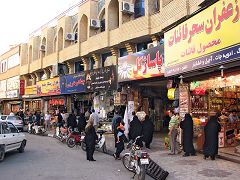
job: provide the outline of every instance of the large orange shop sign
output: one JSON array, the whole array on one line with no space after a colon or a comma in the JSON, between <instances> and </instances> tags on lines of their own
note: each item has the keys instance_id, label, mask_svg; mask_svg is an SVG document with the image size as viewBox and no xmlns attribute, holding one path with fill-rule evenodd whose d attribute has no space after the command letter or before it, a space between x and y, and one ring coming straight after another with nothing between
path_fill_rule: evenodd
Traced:
<instances>
[{"instance_id":1,"label":"large orange shop sign","mask_svg":"<svg viewBox=\"0 0 240 180\"><path fill-rule=\"evenodd\" d=\"M231 61L240 57L240 38L239 34L240 24L239 17L240 19L240 1L236 0L221 0L208 8L165 34L165 45L164 49L165 55L165 76L170 76L190 71L207 67L218 64L222 64Z\"/></svg>"},{"instance_id":2,"label":"large orange shop sign","mask_svg":"<svg viewBox=\"0 0 240 180\"><path fill-rule=\"evenodd\" d=\"M37 82L37 95L42 96L59 95L60 93L60 82L59 77L54 78L50 79L49 79L42 81Z\"/></svg>"}]
</instances>

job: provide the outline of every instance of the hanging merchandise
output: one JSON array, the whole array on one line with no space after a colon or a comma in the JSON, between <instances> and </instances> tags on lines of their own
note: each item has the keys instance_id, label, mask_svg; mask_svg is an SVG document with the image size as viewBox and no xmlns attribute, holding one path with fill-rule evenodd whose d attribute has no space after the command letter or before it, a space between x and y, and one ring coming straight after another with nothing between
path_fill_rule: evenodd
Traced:
<instances>
[{"instance_id":1,"label":"hanging merchandise","mask_svg":"<svg viewBox=\"0 0 240 180\"><path fill-rule=\"evenodd\" d=\"M168 94L167 95L169 100L174 100L175 93L176 89L175 88L171 88L169 89L168 90Z\"/></svg>"}]
</instances>

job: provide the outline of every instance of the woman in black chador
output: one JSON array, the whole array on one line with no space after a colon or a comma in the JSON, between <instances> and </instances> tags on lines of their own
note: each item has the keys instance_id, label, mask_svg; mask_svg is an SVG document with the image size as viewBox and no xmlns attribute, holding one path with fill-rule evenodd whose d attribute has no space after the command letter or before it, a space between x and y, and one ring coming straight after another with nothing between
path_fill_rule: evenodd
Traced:
<instances>
[{"instance_id":1,"label":"woman in black chador","mask_svg":"<svg viewBox=\"0 0 240 180\"><path fill-rule=\"evenodd\" d=\"M85 130L86 124L86 119L84 113L81 113L79 118L78 119L78 128L79 132L83 132Z\"/></svg>"},{"instance_id":2,"label":"woman in black chador","mask_svg":"<svg viewBox=\"0 0 240 180\"><path fill-rule=\"evenodd\" d=\"M180 127L183 131L183 149L185 153L183 156L185 157L186 156L192 155L192 156L196 155L196 152L193 145L193 122L192 118L190 114L185 114L185 116L184 121L181 121L180 123Z\"/></svg>"},{"instance_id":3,"label":"woman in black chador","mask_svg":"<svg viewBox=\"0 0 240 180\"><path fill-rule=\"evenodd\" d=\"M145 143L146 148L150 149L150 145L152 141L153 138L154 126L153 122L151 121L148 115L147 116L146 114L145 119L143 122L143 140Z\"/></svg>"},{"instance_id":4,"label":"woman in black chador","mask_svg":"<svg viewBox=\"0 0 240 180\"><path fill-rule=\"evenodd\" d=\"M212 160L215 160L215 157L218 153L218 135L221 130L221 128L220 124L219 124L216 116L211 116L210 119L206 125L204 129L205 136L205 140L203 148L204 159L208 158L210 156Z\"/></svg>"},{"instance_id":5,"label":"woman in black chador","mask_svg":"<svg viewBox=\"0 0 240 180\"><path fill-rule=\"evenodd\" d=\"M97 135L95 131L95 128L93 126L93 121L91 120L89 120L85 130L86 134L85 139L86 144L86 148L87 160L92 161L97 161L93 159L93 156L95 149L96 140L98 139Z\"/></svg>"}]
</instances>

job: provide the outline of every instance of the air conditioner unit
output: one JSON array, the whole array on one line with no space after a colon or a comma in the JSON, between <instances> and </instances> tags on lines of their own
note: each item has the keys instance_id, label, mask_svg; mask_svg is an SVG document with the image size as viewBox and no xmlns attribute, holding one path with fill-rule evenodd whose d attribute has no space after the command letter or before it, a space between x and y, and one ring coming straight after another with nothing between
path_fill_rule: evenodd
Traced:
<instances>
[{"instance_id":1,"label":"air conditioner unit","mask_svg":"<svg viewBox=\"0 0 240 180\"><path fill-rule=\"evenodd\" d=\"M71 41L75 41L75 37L74 33L66 33L65 40Z\"/></svg>"},{"instance_id":2,"label":"air conditioner unit","mask_svg":"<svg viewBox=\"0 0 240 180\"><path fill-rule=\"evenodd\" d=\"M148 49L155 47L159 44L158 43L156 40L155 42L149 43L147 46Z\"/></svg>"},{"instance_id":3,"label":"air conditioner unit","mask_svg":"<svg viewBox=\"0 0 240 180\"><path fill-rule=\"evenodd\" d=\"M41 46L40 44L40 51L45 51L46 50L46 46L42 44Z\"/></svg>"},{"instance_id":4,"label":"air conditioner unit","mask_svg":"<svg viewBox=\"0 0 240 180\"><path fill-rule=\"evenodd\" d=\"M92 19L90 19L90 27L96 29L100 28L101 26L100 20Z\"/></svg>"},{"instance_id":5,"label":"air conditioner unit","mask_svg":"<svg viewBox=\"0 0 240 180\"><path fill-rule=\"evenodd\" d=\"M130 14L134 14L134 4L128 3L130 2L124 2L123 0L122 5L122 12Z\"/></svg>"}]
</instances>

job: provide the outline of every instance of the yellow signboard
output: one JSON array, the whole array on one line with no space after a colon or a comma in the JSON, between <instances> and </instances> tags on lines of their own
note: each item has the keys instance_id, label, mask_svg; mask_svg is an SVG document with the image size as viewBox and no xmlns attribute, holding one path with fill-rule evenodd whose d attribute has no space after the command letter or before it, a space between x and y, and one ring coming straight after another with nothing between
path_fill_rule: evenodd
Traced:
<instances>
[{"instance_id":1,"label":"yellow signboard","mask_svg":"<svg viewBox=\"0 0 240 180\"><path fill-rule=\"evenodd\" d=\"M54 78L50 79L49 79L37 82L37 95L42 96L55 95L59 95L60 93L60 82L59 77Z\"/></svg>"},{"instance_id":2,"label":"yellow signboard","mask_svg":"<svg viewBox=\"0 0 240 180\"><path fill-rule=\"evenodd\" d=\"M206 67L207 66L231 60L240 56L240 51L238 48L234 50L233 49L220 53L221 50L225 49L225 50L233 46L239 45L240 41L239 31L240 27L240 1L234 0L221 0L206 9L168 32L165 33L165 47L164 49L165 53L165 57L166 75L168 76L176 74L183 72ZM218 54L214 54L212 57L207 55L214 53L215 52L219 52ZM184 67L179 65L184 64ZM193 63L187 63L191 61Z\"/></svg>"},{"instance_id":3,"label":"yellow signboard","mask_svg":"<svg viewBox=\"0 0 240 180\"><path fill-rule=\"evenodd\" d=\"M32 85L34 86L29 86L25 87L25 95L37 95L37 89L36 85Z\"/></svg>"}]
</instances>

